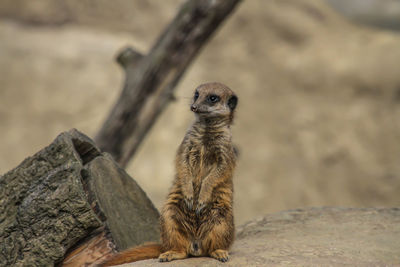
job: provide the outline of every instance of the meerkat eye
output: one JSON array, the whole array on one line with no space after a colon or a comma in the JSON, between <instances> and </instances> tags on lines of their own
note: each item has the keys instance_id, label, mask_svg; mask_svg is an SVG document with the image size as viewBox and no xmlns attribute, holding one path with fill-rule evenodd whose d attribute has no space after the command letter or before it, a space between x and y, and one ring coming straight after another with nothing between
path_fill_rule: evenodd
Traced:
<instances>
[{"instance_id":1,"label":"meerkat eye","mask_svg":"<svg viewBox=\"0 0 400 267\"><path fill-rule=\"evenodd\" d=\"M208 98L208 102L213 103L215 103L219 101L220 100L219 96L215 95L209 95Z\"/></svg>"},{"instance_id":2,"label":"meerkat eye","mask_svg":"<svg viewBox=\"0 0 400 267\"><path fill-rule=\"evenodd\" d=\"M194 97L194 101L196 101L198 99L199 95L198 91L195 91Z\"/></svg>"}]
</instances>

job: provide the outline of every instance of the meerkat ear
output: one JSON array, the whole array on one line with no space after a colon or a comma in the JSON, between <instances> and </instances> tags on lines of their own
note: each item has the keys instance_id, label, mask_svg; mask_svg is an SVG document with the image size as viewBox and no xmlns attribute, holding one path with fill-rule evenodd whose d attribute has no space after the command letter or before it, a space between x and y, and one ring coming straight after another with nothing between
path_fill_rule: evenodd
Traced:
<instances>
[{"instance_id":1,"label":"meerkat ear","mask_svg":"<svg viewBox=\"0 0 400 267\"><path fill-rule=\"evenodd\" d=\"M237 105L238 100L237 96L234 95L230 97L228 101L228 106L231 110L232 111L234 110Z\"/></svg>"}]
</instances>

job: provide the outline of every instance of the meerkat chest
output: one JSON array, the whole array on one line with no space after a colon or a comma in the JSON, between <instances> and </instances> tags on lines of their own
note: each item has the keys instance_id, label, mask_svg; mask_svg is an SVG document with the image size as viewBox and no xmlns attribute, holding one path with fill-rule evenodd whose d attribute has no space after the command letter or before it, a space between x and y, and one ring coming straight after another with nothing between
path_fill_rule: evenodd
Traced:
<instances>
[{"instance_id":1,"label":"meerkat chest","mask_svg":"<svg viewBox=\"0 0 400 267\"><path fill-rule=\"evenodd\" d=\"M192 147L188 152L187 158L189 159L188 162L192 171L195 176L204 176L208 174L211 169L219 164L223 155L222 149L218 146L215 145L199 144Z\"/></svg>"}]
</instances>

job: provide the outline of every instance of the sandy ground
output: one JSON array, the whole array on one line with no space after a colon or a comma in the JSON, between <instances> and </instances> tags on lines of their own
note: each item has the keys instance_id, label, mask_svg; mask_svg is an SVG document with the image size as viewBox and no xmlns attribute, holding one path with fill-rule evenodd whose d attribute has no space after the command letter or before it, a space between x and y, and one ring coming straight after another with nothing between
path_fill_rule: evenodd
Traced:
<instances>
[{"instance_id":1,"label":"sandy ground","mask_svg":"<svg viewBox=\"0 0 400 267\"><path fill-rule=\"evenodd\" d=\"M160 118L127 170L146 191L157 207L161 206L173 176L173 162L175 151L193 117L188 107L194 86L207 81L218 81L228 84L239 96L237 119L233 130L234 140L240 151L239 163L235 177L235 202L236 222L241 223L258 215L290 208L330 205L341 206L398 206L400 202L400 149L398 145L400 136L400 36L394 32L373 30L351 24L318 0L300 0L270 1L254 0L244 2L205 48L186 74L176 91L177 101L171 104ZM53 140L61 132L75 127L93 138L116 98L123 83L123 73L114 61L117 51L128 44L145 53L164 26L173 16L180 1L135 1L135 6L128 1L73 1L66 2L40 1L36 4L30 1L2 1L0 8L0 173L4 173Z\"/></svg>"}]
</instances>

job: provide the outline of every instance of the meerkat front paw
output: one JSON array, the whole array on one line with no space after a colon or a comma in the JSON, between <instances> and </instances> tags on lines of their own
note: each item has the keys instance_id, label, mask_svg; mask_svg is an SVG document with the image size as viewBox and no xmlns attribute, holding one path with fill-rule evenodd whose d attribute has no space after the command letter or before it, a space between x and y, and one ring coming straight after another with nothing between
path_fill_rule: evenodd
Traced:
<instances>
[{"instance_id":1,"label":"meerkat front paw","mask_svg":"<svg viewBox=\"0 0 400 267\"><path fill-rule=\"evenodd\" d=\"M202 212L205 208L207 205L207 203L202 202L198 202L197 207L196 205L196 209L195 211L197 216L200 216Z\"/></svg>"},{"instance_id":2,"label":"meerkat front paw","mask_svg":"<svg viewBox=\"0 0 400 267\"><path fill-rule=\"evenodd\" d=\"M189 210L192 210L193 208L193 197L185 197L184 200L185 204Z\"/></svg>"},{"instance_id":3,"label":"meerkat front paw","mask_svg":"<svg viewBox=\"0 0 400 267\"><path fill-rule=\"evenodd\" d=\"M182 191L184 203L186 207L190 210L194 209L193 208L193 204L194 200L193 195L194 195L192 183L187 183L182 186Z\"/></svg>"}]
</instances>

